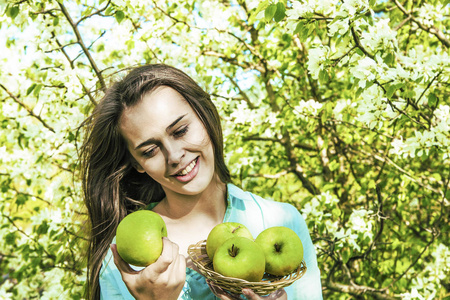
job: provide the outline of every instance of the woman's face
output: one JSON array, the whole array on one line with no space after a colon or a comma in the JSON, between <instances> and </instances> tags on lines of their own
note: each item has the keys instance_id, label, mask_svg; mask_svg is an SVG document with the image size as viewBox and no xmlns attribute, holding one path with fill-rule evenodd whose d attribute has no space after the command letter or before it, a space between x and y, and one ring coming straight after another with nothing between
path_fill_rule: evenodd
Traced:
<instances>
[{"instance_id":1,"label":"woman's face","mask_svg":"<svg viewBox=\"0 0 450 300\"><path fill-rule=\"evenodd\" d=\"M215 173L213 148L208 134L197 115L182 95L170 87L162 86L145 95L142 100L135 105L125 109L120 119L120 130L126 141L130 152L135 160L135 168L142 173L146 173L162 186L167 195L171 192L184 195L195 195L201 193L212 183Z\"/></svg>"}]
</instances>

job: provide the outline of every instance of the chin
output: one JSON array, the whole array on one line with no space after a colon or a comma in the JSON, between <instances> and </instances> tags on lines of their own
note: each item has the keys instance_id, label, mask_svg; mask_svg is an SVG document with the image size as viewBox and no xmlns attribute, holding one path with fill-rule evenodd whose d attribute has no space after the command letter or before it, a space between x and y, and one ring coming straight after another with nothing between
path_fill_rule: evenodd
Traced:
<instances>
[{"instance_id":1,"label":"chin","mask_svg":"<svg viewBox=\"0 0 450 300\"><path fill-rule=\"evenodd\" d=\"M181 194L190 195L192 195L191 196L200 194L204 192L215 185L217 181L215 180L216 176L212 175L214 176L209 176L205 178L196 178L193 180L185 184L181 187L180 192Z\"/></svg>"}]
</instances>

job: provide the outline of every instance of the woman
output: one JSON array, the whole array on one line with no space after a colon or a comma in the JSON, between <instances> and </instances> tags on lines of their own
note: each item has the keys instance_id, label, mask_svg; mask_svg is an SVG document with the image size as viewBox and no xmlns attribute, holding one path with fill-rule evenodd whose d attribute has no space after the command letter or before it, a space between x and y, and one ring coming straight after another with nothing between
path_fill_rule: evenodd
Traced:
<instances>
[{"instance_id":1,"label":"woman","mask_svg":"<svg viewBox=\"0 0 450 300\"><path fill-rule=\"evenodd\" d=\"M91 223L91 235L88 259L88 298L99 299L218 299L234 299L237 295L230 295L215 286L207 284L204 278L194 270L187 254L188 246L206 238L212 227L223 222L240 222L247 226L255 237L266 228L279 225L290 227L298 233L304 245L308 272L293 285L270 296L274 299L321 299L320 274L317 265L315 252L304 220L295 208L287 204L265 200L250 193L246 193L230 183L230 175L223 158L223 141L219 115L209 96L193 80L180 70L166 65L158 64L135 68L123 79L112 86L83 125L88 129L81 153L84 196ZM162 255L155 263L142 270L135 271L118 256L114 242L115 231L119 222L129 213L146 207L161 215L167 226L168 238L164 238ZM262 299L249 289L244 289L243 294L249 299Z\"/></svg>"}]
</instances>

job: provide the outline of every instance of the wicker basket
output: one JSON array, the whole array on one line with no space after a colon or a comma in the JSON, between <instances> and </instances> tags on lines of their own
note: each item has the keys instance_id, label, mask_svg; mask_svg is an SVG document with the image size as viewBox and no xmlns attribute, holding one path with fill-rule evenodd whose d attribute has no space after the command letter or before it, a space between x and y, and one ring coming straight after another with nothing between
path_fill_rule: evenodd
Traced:
<instances>
[{"instance_id":1,"label":"wicker basket","mask_svg":"<svg viewBox=\"0 0 450 300\"><path fill-rule=\"evenodd\" d=\"M263 295L267 295L279 289L289 286L295 281L301 278L305 273L307 269L305 262L303 261L296 271L288 275L280 277L281 276L273 276L265 273L261 282L250 282L242 279L229 277L224 276L214 271L213 268L212 263L206 252L206 240L203 240L194 245L190 245L188 249L188 254L194 264L198 269L199 273L214 284L231 293L240 294L243 288L251 288L256 294Z\"/></svg>"}]
</instances>

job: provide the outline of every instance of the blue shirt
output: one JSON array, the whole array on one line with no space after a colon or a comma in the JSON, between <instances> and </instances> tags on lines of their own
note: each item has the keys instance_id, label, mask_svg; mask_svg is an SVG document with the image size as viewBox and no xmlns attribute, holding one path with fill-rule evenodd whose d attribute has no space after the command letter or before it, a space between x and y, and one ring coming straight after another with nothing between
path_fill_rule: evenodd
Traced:
<instances>
[{"instance_id":1,"label":"blue shirt","mask_svg":"<svg viewBox=\"0 0 450 300\"><path fill-rule=\"evenodd\" d=\"M306 299L311 300L322 299L322 291L320 277L320 272L317 263L316 252L311 240L307 226L303 218L296 208L290 204L266 200L249 192L245 192L231 184L227 184L228 192L227 207L223 222L237 222L246 226L250 231L254 237L267 228L275 226L283 226L288 227L295 231L299 236L303 244L304 250L304 259L306 263L307 269L306 273L301 278L285 289L288 295L289 300L299 300ZM103 262L99 277L101 299L109 300L120 299L134 299L130 293L122 280L121 275L114 262L111 250L109 250ZM186 268L186 280L182 291L178 299L183 300L207 300L218 299L210 290L203 276L190 268Z\"/></svg>"}]
</instances>

